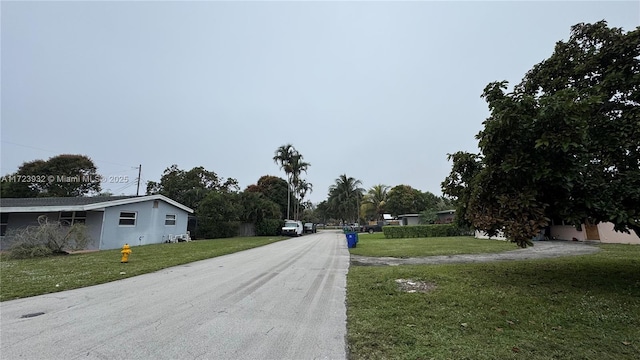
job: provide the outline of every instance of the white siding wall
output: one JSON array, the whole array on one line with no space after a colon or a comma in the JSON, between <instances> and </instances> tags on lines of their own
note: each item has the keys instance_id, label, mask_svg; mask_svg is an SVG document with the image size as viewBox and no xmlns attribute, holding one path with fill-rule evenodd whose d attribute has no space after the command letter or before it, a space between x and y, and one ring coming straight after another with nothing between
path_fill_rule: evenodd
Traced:
<instances>
[{"instance_id":1,"label":"white siding wall","mask_svg":"<svg viewBox=\"0 0 640 360\"><path fill-rule=\"evenodd\" d=\"M158 206L154 208L154 200L149 200L144 202L115 206L105 209L105 219L101 244L99 249L113 249L120 248L126 243L132 246L136 246L148 244L161 243L168 239L170 234L176 235L186 233L188 216L187 212L174 206L159 200L157 202ZM120 212L136 212L137 216L135 226L119 225ZM165 219L168 214L176 215L176 225L170 226L165 225Z\"/></svg>"}]
</instances>

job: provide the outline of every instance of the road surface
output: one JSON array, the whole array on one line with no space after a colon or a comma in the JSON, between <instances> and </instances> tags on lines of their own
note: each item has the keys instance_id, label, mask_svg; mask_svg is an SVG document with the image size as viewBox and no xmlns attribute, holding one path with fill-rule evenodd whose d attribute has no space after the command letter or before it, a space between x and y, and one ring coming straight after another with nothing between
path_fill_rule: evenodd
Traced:
<instances>
[{"instance_id":1,"label":"road surface","mask_svg":"<svg viewBox=\"0 0 640 360\"><path fill-rule=\"evenodd\" d=\"M96 286L0 303L1 319L0 358L5 359L346 359L346 317L345 290L349 256L344 235L337 232L320 232L237 253Z\"/></svg>"}]
</instances>

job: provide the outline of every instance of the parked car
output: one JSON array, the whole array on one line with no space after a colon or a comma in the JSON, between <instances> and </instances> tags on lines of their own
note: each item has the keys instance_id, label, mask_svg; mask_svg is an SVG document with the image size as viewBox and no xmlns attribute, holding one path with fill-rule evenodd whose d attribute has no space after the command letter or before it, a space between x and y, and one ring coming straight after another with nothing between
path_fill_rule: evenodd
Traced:
<instances>
[{"instance_id":1,"label":"parked car","mask_svg":"<svg viewBox=\"0 0 640 360\"><path fill-rule=\"evenodd\" d=\"M367 225L363 225L360 229L360 232L367 232L371 234L372 234L375 232L382 232L382 229L383 225L381 224L376 224L372 225L371 224Z\"/></svg>"},{"instance_id":2,"label":"parked car","mask_svg":"<svg viewBox=\"0 0 640 360\"><path fill-rule=\"evenodd\" d=\"M303 234L303 225L301 221L287 220L286 219L285 224L282 228L282 235L289 236L302 236Z\"/></svg>"},{"instance_id":3,"label":"parked car","mask_svg":"<svg viewBox=\"0 0 640 360\"><path fill-rule=\"evenodd\" d=\"M315 223L305 223L304 226L304 233L316 233L317 231L317 227Z\"/></svg>"}]
</instances>

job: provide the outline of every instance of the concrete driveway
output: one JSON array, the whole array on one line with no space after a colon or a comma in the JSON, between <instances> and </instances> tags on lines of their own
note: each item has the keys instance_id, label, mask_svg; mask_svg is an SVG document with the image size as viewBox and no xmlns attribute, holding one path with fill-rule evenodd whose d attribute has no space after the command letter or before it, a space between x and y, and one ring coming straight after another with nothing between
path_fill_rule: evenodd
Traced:
<instances>
[{"instance_id":1,"label":"concrete driveway","mask_svg":"<svg viewBox=\"0 0 640 360\"><path fill-rule=\"evenodd\" d=\"M346 359L346 319L345 290L349 256L344 235L337 232L320 232L229 255L163 270L158 272L91 287L0 303L1 316L0 355L2 359L295 359Z\"/></svg>"}]
</instances>

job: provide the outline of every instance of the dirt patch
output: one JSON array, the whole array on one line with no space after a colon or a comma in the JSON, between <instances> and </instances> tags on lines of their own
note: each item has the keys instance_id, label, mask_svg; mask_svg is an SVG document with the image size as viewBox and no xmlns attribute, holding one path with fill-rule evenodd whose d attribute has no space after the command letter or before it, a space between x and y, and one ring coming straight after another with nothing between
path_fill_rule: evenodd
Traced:
<instances>
[{"instance_id":1,"label":"dirt patch","mask_svg":"<svg viewBox=\"0 0 640 360\"><path fill-rule=\"evenodd\" d=\"M351 255L351 264L363 266L388 266L430 264L461 263L489 262L496 261L522 260L584 255L598 252L600 248L581 242L555 241L539 241L534 243L534 246L523 249L518 249L501 253L472 254L435 256L416 258L371 257L355 255Z\"/></svg>"},{"instance_id":2,"label":"dirt patch","mask_svg":"<svg viewBox=\"0 0 640 360\"><path fill-rule=\"evenodd\" d=\"M436 285L433 283L421 281L410 279L396 279L395 282L397 283L399 291L410 293L426 293L436 288Z\"/></svg>"}]
</instances>

